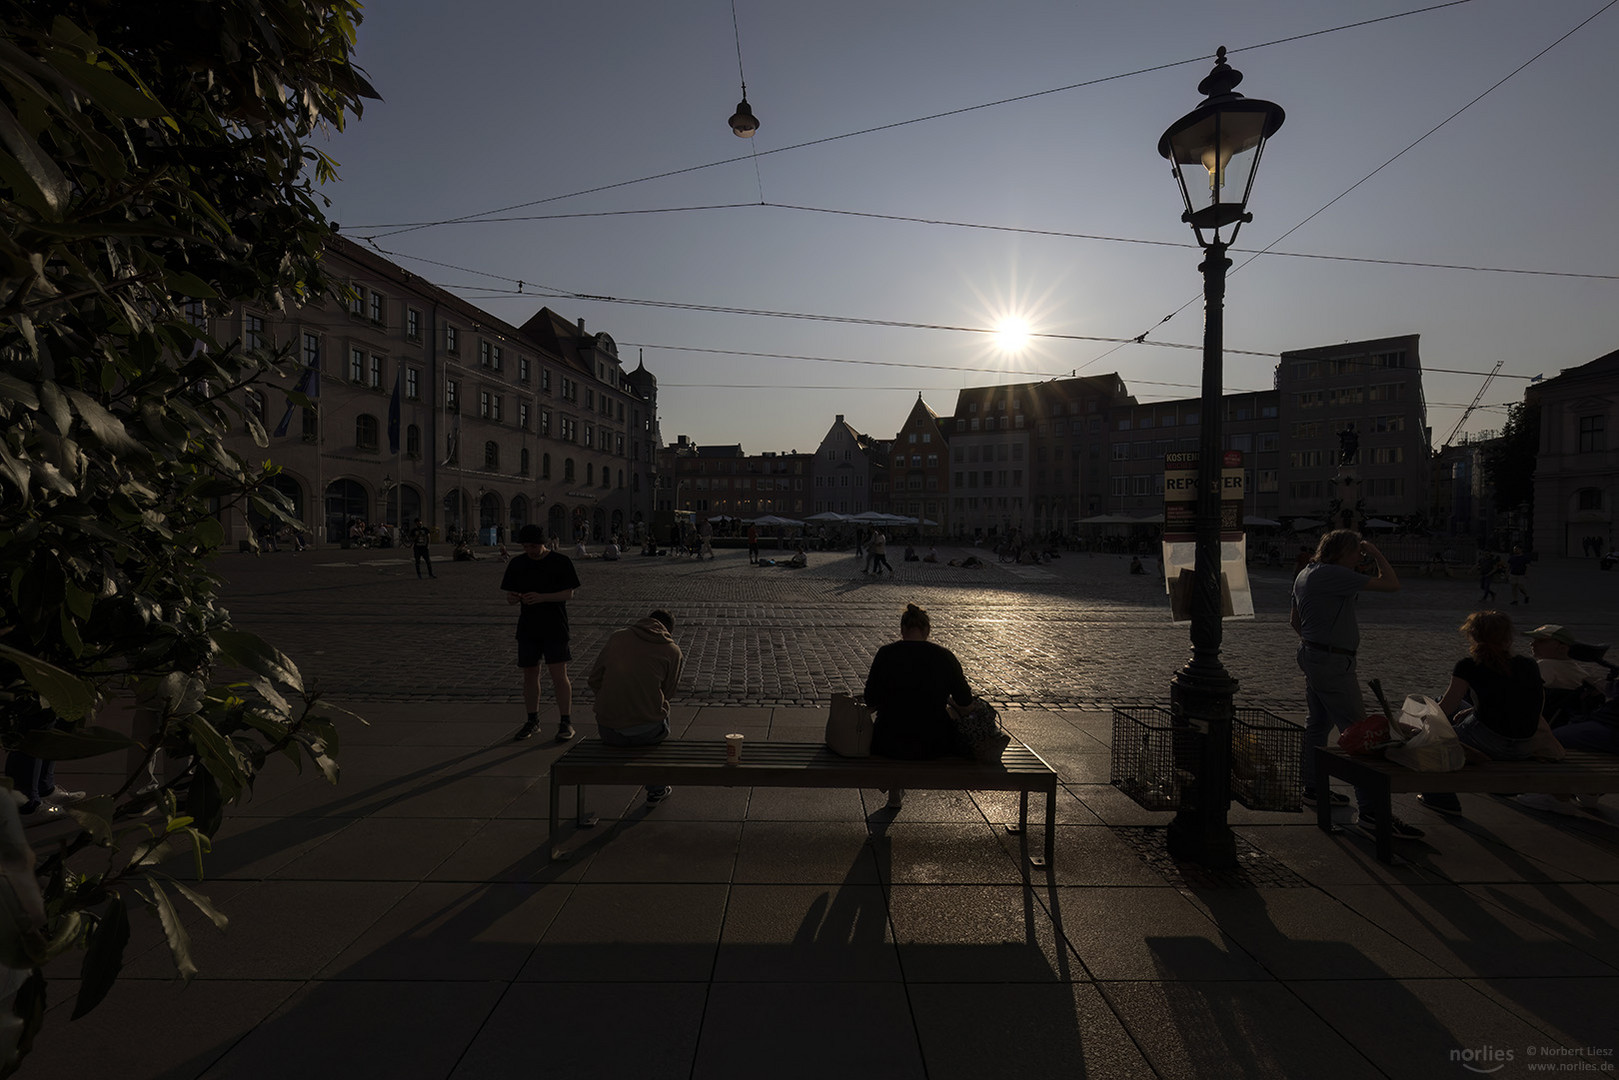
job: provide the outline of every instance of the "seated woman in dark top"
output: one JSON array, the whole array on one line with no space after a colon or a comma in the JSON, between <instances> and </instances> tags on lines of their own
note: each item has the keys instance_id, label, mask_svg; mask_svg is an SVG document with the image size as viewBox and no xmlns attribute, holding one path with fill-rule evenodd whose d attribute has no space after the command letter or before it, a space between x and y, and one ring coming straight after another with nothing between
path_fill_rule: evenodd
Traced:
<instances>
[{"instance_id":1,"label":"seated woman in dark top","mask_svg":"<svg viewBox=\"0 0 1619 1080\"><path fill-rule=\"evenodd\" d=\"M908 605L901 619L901 640L881 647L874 658L864 690L865 703L875 709L872 750L875 755L910 760L935 758L960 753L957 731L946 709L949 698L965 708L973 700L960 663L951 651L927 640L932 629L927 612L913 604ZM889 793L888 806L899 809L903 799L904 789L894 788Z\"/></svg>"},{"instance_id":2,"label":"seated woman in dark top","mask_svg":"<svg viewBox=\"0 0 1619 1080\"><path fill-rule=\"evenodd\" d=\"M1449 685L1439 705L1452 720L1460 741L1498 760L1526 760L1533 756L1533 738L1539 726L1544 698L1543 684L1535 659L1512 653L1512 626L1509 617L1497 611L1478 611L1467 617L1460 629L1469 641L1469 655L1455 663ZM1445 812L1460 813L1459 799L1452 793L1424 793L1419 799L1425 806Z\"/></svg>"}]
</instances>

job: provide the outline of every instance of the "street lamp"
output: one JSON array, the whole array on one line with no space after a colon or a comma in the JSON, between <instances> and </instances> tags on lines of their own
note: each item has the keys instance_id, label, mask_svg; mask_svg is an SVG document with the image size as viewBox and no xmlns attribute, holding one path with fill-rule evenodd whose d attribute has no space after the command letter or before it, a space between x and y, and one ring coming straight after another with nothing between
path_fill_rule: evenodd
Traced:
<instances>
[{"instance_id":1,"label":"street lamp","mask_svg":"<svg viewBox=\"0 0 1619 1080\"><path fill-rule=\"evenodd\" d=\"M382 518L385 525L389 524L388 517L388 505L389 495L397 485L389 474L384 474L380 489L383 502L382 513Z\"/></svg>"},{"instance_id":2,"label":"street lamp","mask_svg":"<svg viewBox=\"0 0 1619 1080\"><path fill-rule=\"evenodd\" d=\"M1218 657L1224 628L1221 600L1220 484L1222 449L1222 390L1223 305L1226 273L1231 264L1225 253L1243 223L1253 219L1245 208L1265 143L1284 121L1284 111L1274 103L1246 98L1234 90L1243 76L1228 65L1221 46L1213 69L1197 88L1206 100L1169 127L1158 143L1159 154L1169 159L1185 204L1182 219L1191 225L1205 256L1199 268L1204 274L1205 318L1193 590L1190 603L1192 657L1170 682L1171 713L1176 726L1199 735L1198 773L1168 832L1169 851L1176 857L1216 867L1235 866L1235 845L1229 825L1231 740L1236 684ZM1220 229L1230 225L1230 238L1222 241Z\"/></svg>"}]
</instances>

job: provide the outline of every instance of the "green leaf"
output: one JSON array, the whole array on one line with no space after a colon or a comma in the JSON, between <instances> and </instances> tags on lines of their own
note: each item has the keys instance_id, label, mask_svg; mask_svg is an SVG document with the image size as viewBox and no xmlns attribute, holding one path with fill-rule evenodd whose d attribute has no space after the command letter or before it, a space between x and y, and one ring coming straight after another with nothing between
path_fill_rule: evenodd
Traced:
<instances>
[{"instance_id":1,"label":"green leaf","mask_svg":"<svg viewBox=\"0 0 1619 1080\"><path fill-rule=\"evenodd\" d=\"M252 770L233 744L221 736L202 714L194 714L183 718L182 722L209 772L218 780L222 796L228 801L234 799L251 778Z\"/></svg>"},{"instance_id":2,"label":"green leaf","mask_svg":"<svg viewBox=\"0 0 1619 1080\"><path fill-rule=\"evenodd\" d=\"M87 726L65 730L50 729L30 732L21 739L18 746L23 752L42 759L58 761L83 759L140 747L138 743L127 735L109 728Z\"/></svg>"},{"instance_id":3,"label":"green leaf","mask_svg":"<svg viewBox=\"0 0 1619 1080\"><path fill-rule=\"evenodd\" d=\"M209 919L218 930L223 931L228 929L229 923L228 917L214 908L210 899L190 888L180 881L175 880L170 883Z\"/></svg>"},{"instance_id":4,"label":"green leaf","mask_svg":"<svg viewBox=\"0 0 1619 1080\"><path fill-rule=\"evenodd\" d=\"M156 877L148 875L147 880L151 887L155 906L178 972L183 982L188 983L196 975L198 970L191 956L191 944L190 937L169 897Z\"/></svg>"},{"instance_id":5,"label":"green leaf","mask_svg":"<svg viewBox=\"0 0 1619 1080\"><path fill-rule=\"evenodd\" d=\"M104 999L122 969L124 952L131 932L124 897L114 894L91 935L80 973L81 986L71 1019L77 1019L87 1014Z\"/></svg>"},{"instance_id":6,"label":"green leaf","mask_svg":"<svg viewBox=\"0 0 1619 1080\"><path fill-rule=\"evenodd\" d=\"M214 638L224 657L230 662L246 670L263 676L280 685L289 687L300 694L303 690L303 682L296 666L290 659L256 635L243 631L232 629L217 631Z\"/></svg>"},{"instance_id":7,"label":"green leaf","mask_svg":"<svg viewBox=\"0 0 1619 1080\"><path fill-rule=\"evenodd\" d=\"M130 436L120 420L88 395L78 390L68 389L66 395L74 410L96 438L103 446L116 455L143 453L144 447Z\"/></svg>"},{"instance_id":8,"label":"green leaf","mask_svg":"<svg viewBox=\"0 0 1619 1080\"><path fill-rule=\"evenodd\" d=\"M225 804L218 781L209 769L196 770L187 792L184 811L197 822L197 830L210 837L217 833L223 821Z\"/></svg>"},{"instance_id":9,"label":"green leaf","mask_svg":"<svg viewBox=\"0 0 1619 1080\"><path fill-rule=\"evenodd\" d=\"M112 819L116 801L112 795L99 795L68 807L68 812L79 825L89 833L97 844L110 847L114 842Z\"/></svg>"},{"instance_id":10,"label":"green leaf","mask_svg":"<svg viewBox=\"0 0 1619 1080\"><path fill-rule=\"evenodd\" d=\"M5 644L0 644L0 656L17 666L28 684L41 699L41 704L62 719L71 722L83 720L91 714L95 699L93 687L91 683L45 661Z\"/></svg>"}]
</instances>

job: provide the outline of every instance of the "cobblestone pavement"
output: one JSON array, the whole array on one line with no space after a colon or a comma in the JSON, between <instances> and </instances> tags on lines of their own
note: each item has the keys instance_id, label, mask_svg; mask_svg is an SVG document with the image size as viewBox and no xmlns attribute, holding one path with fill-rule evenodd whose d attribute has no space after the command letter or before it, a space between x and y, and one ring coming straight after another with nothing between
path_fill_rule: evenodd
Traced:
<instances>
[{"instance_id":1,"label":"cobblestone pavement","mask_svg":"<svg viewBox=\"0 0 1619 1080\"><path fill-rule=\"evenodd\" d=\"M570 604L576 699L589 701L583 673L609 633L657 606L672 610L687 661L680 692L688 699L714 704L793 705L824 703L833 691L859 691L874 650L897 636L898 616L909 601L931 610L935 639L958 653L976 692L996 703L1069 707L1164 701L1170 677L1189 656L1188 629L1171 623L1160 578L1128 575L1123 557L1069 555L1043 567L991 564L978 570L896 561L896 576L866 577L851 553L812 553L808 569L754 568L742 551L721 550L711 562L631 556L615 563L577 561L583 586ZM238 625L261 633L288 653L320 688L348 699L493 702L521 700L512 637L515 618L498 587L503 564L491 556L469 564L435 560L437 579L417 580L409 561L393 551L332 551L222 556L227 596ZM1462 644L1455 628L1479 598L1476 582L1406 576L1400 593L1362 595L1362 678L1380 677L1392 699L1411 693L1441 694ZM1241 685L1239 700L1302 717L1302 678L1294 665L1295 638L1286 621L1290 571L1254 570L1255 619L1226 622L1222 659ZM1593 564L1541 564L1531 570L1531 605L1507 607L1505 585L1497 602L1523 631L1546 621L1567 624L1588 641L1619 641L1619 573L1600 573ZM940 549L941 561L967 553Z\"/></svg>"}]
</instances>

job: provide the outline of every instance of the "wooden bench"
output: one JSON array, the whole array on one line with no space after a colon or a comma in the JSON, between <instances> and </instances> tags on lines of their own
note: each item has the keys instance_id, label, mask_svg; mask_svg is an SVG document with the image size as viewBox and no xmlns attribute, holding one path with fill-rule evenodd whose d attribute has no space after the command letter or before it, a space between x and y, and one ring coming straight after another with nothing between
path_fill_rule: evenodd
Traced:
<instances>
[{"instance_id":1,"label":"wooden bench","mask_svg":"<svg viewBox=\"0 0 1619 1080\"><path fill-rule=\"evenodd\" d=\"M1562 762L1528 761L1494 761L1444 773L1420 772L1382 758L1350 755L1335 747L1320 747L1316 752L1318 787L1324 787L1331 776L1370 789L1374 797L1373 813L1377 814L1376 857L1384 863L1393 862L1391 819L1393 794L1430 792L1506 794L1521 793L1577 794L1619 792L1619 755L1570 749ZM1333 829L1330 799L1317 802L1317 825L1325 831Z\"/></svg>"},{"instance_id":2,"label":"wooden bench","mask_svg":"<svg viewBox=\"0 0 1619 1080\"><path fill-rule=\"evenodd\" d=\"M1049 869L1053 864L1057 774L1037 753L1015 740L1004 751L999 765L987 765L965 758L907 761L875 757L841 758L822 744L747 740L741 763L727 766L725 740L667 740L656 745L631 748L609 747L594 738L579 741L552 764L550 774L550 858L566 858L556 846L561 787L575 785L576 817L581 825L588 824L581 793L586 784L681 785L737 787L871 788L1016 791L1021 794L1018 824L1005 826L1009 832L1027 833L1029 792L1046 794L1044 857L1031 856L1031 864Z\"/></svg>"}]
</instances>

